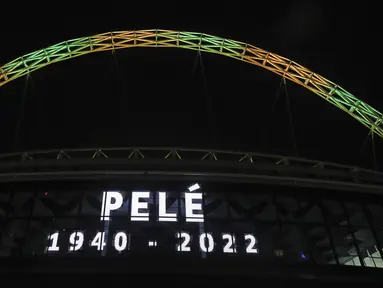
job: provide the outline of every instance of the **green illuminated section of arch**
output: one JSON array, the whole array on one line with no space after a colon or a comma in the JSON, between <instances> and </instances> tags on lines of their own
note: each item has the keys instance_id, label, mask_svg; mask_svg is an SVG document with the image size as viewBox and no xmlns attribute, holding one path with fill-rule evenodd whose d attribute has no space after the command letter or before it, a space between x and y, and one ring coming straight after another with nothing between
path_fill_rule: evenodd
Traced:
<instances>
[{"instance_id":1,"label":"green illuminated section of arch","mask_svg":"<svg viewBox=\"0 0 383 288\"><path fill-rule=\"evenodd\" d=\"M246 43L205 34L193 32L185 32L165 30L139 30L137 31L125 31L109 32L88 37L74 39L59 43L43 49L22 56L0 67L0 86L50 64L91 53L102 51L113 50L136 47L166 47L187 49L223 55L264 68L306 88L350 115L365 126L373 133L383 138L383 114L334 83L291 60Z\"/></svg>"}]
</instances>

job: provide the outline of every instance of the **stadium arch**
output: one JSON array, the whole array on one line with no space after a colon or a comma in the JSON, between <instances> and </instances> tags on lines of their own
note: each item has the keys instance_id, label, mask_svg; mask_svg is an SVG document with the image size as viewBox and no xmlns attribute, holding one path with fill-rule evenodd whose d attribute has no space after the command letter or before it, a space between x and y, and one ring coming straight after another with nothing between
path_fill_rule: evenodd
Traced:
<instances>
[{"instance_id":1,"label":"stadium arch","mask_svg":"<svg viewBox=\"0 0 383 288\"><path fill-rule=\"evenodd\" d=\"M136 47L162 47L179 48L223 55L232 58L261 67L306 88L351 116L370 130L370 134L376 134L383 139L383 114L368 104L353 95L338 85L291 60L247 43L196 32L188 32L169 30L152 29L148 30L108 32L92 36L73 39L50 46L44 49L38 50L17 58L0 67L0 87L18 78L51 64L88 54L96 52Z\"/></svg>"}]
</instances>

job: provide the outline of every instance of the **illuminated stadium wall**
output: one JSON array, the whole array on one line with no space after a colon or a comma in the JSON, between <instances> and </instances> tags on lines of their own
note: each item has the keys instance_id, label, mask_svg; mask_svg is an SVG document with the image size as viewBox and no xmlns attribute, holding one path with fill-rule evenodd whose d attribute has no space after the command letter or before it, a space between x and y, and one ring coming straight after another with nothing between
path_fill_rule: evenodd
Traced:
<instances>
[{"instance_id":1,"label":"illuminated stadium wall","mask_svg":"<svg viewBox=\"0 0 383 288\"><path fill-rule=\"evenodd\" d=\"M258 262L307 263L330 265L345 265L383 268L381 244L383 240L383 207L376 198L358 200L336 193L316 189L280 187L249 184L225 184L209 182L193 186L191 182L135 181L129 183L58 185L40 185L28 190L28 185L18 186L3 186L0 195L1 238L0 257L52 257L73 256L128 257L143 256L165 258L170 255L178 257L200 259L208 258L227 259L234 257Z\"/></svg>"}]
</instances>

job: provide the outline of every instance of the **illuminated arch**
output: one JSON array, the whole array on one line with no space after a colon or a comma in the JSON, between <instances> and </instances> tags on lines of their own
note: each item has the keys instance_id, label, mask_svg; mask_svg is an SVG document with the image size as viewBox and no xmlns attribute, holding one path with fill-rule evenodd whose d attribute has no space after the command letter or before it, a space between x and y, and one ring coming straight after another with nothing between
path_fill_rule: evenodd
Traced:
<instances>
[{"instance_id":1,"label":"illuminated arch","mask_svg":"<svg viewBox=\"0 0 383 288\"><path fill-rule=\"evenodd\" d=\"M334 83L291 60L269 52L246 43L200 33L163 30L140 30L136 31L124 31L110 32L97 35L69 40L28 54L18 58L0 67L0 86L20 77L50 64L76 57L95 52L127 48L136 47L170 47L187 49L219 54L262 67L304 87L308 89L350 115L365 126L372 132L383 138L383 114Z\"/></svg>"}]
</instances>

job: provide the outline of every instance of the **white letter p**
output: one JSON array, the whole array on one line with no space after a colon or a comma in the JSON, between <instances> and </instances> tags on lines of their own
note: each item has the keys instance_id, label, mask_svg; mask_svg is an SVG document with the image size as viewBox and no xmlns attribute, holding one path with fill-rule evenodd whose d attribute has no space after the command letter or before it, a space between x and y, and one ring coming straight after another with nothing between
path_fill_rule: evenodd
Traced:
<instances>
[{"instance_id":1,"label":"white letter p","mask_svg":"<svg viewBox=\"0 0 383 288\"><path fill-rule=\"evenodd\" d=\"M100 221L101 220L109 221L110 211L119 209L122 206L123 202L123 198L121 194L121 193L113 191L104 191L106 192L103 192L101 215ZM112 199L114 199L114 200L112 204Z\"/></svg>"}]
</instances>

